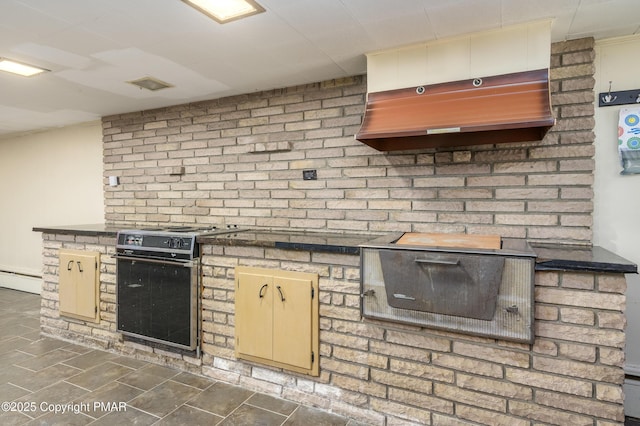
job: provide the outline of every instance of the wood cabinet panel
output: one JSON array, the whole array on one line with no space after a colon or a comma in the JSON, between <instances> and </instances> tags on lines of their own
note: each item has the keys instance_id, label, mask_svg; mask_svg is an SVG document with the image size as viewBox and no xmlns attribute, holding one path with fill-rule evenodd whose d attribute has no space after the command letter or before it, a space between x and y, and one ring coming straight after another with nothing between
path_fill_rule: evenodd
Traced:
<instances>
[{"instance_id":1,"label":"wood cabinet panel","mask_svg":"<svg viewBox=\"0 0 640 426\"><path fill-rule=\"evenodd\" d=\"M236 267L235 324L236 330L236 357L312 375L318 375L319 324L318 301L318 274L313 274L248 267Z\"/></svg>"},{"instance_id":2,"label":"wood cabinet panel","mask_svg":"<svg viewBox=\"0 0 640 426\"><path fill-rule=\"evenodd\" d=\"M310 279L300 279L275 276L274 281L275 288L273 310L274 323L273 344L273 359L288 364L307 369L311 368L311 356L310 352L312 332L312 296L313 284Z\"/></svg>"},{"instance_id":3,"label":"wood cabinet panel","mask_svg":"<svg viewBox=\"0 0 640 426\"><path fill-rule=\"evenodd\" d=\"M236 293L242 297L236 297L236 313L240 312L240 315L236 314L235 324L236 328L237 342L236 346L241 353L264 358L271 358L272 354L273 306L273 286L271 277L250 273L243 273ZM241 337L242 341L238 342Z\"/></svg>"},{"instance_id":4,"label":"wood cabinet panel","mask_svg":"<svg viewBox=\"0 0 640 426\"><path fill-rule=\"evenodd\" d=\"M60 249L59 254L59 310L62 315L94 322L98 322L99 274L99 265L100 253L65 249Z\"/></svg>"}]
</instances>

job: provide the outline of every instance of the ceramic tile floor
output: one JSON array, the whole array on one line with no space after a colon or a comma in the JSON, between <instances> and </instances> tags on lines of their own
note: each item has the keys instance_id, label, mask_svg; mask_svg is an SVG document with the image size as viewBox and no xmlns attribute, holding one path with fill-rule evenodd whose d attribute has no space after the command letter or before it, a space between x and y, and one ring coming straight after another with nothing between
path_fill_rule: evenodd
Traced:
<instances>
[{"instance_id":1,"label":"ceramic tile floor","mask_svg":"<svg viewBox=\"0 0 640 426\"><path fill-rule=\"evenodd\" d=\"M158 365L49 338L39 336L39 319L40 299L38 295L0 288L0 400L3 404L0 419L1 425L149 425L342 425L353 426L357 424L339 416L221 382ZM60 410L66 407L66 413L55 413L56 408Z\"/></svg>"}]
</instances>

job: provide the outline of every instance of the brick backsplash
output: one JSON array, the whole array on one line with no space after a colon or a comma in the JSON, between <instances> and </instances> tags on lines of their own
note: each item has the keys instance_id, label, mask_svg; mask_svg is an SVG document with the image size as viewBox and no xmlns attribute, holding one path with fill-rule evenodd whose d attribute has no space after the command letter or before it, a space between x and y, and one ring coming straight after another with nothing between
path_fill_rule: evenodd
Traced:
<instances>
[{"instance_id":1,"label":"brick backsplash","mask_svg":"<svg viewBox=\"0 0 640 426\"><path fill-rule=\"evenodd\" d=\"M364 75L159 109L103 117L104 143L105 217L108 222L236 225L365 233L397 231L486 233L540 240L590 244L592 237L594 146L594 40L589 38L553 44L551 51L551 99L557 123L541 142L521 143L386 153L379 152L355 140L365 106L366 82ZM303 170L317 169L317 180L303 180ZM120 176L121 186L109 187L106 181L108 175Z\"/></svg>"}]
</instances>

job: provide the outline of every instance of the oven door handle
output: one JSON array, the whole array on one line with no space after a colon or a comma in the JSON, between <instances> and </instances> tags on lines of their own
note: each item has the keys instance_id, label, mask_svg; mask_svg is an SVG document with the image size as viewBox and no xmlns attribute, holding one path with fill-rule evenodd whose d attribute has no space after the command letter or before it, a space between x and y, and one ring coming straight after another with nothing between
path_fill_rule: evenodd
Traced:
<instances>
[{"instance_id":1,"label":"oven door handle","mask_svg":"<svg viewBox=\"0 0 640 426\"><path fill-rule=\"evenodd\" d=\"M171 265L187 267L193 267L194 265L193 261L179 261L156 259L146 257L126 256L127 255L114 254L113 257L117 259L136 261L138 262L147 263L166 264Z\"/></svg>"}]
</instances>

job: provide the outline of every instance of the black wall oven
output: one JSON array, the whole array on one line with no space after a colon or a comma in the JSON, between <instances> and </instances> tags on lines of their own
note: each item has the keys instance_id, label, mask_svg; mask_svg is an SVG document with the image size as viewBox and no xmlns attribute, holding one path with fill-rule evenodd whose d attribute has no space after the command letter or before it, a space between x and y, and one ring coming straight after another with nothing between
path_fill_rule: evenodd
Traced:
<instances>
[{"instance_id":1,"label":"black wall oven","mask_svg":"<svg viewBox=\"0 0 640 426\"><path fill-rule=\"evenodd\" d=\"M117 330L127 335L194 351L197 344L197 335L199 287L198 283L199 267L198 259L186 262L182 261L162 260L118 255L117 262Z\"/></svg>"},{"instance_id":2,"label":"black wall oven","mask_svg":"<svg viewBox=\"0 0 640 426\"><path fill-rule=\"evenodd\" d=\"M116 258L117 310L116 314L117 330L124 335L181 349L193 351L199 348L200 271L199 247L195 238L207 231L215 233L216 229L210 228L206 230L187 228L166 228L159 229L123 230L117 233Z\"/></svg>"}]
</instances>

